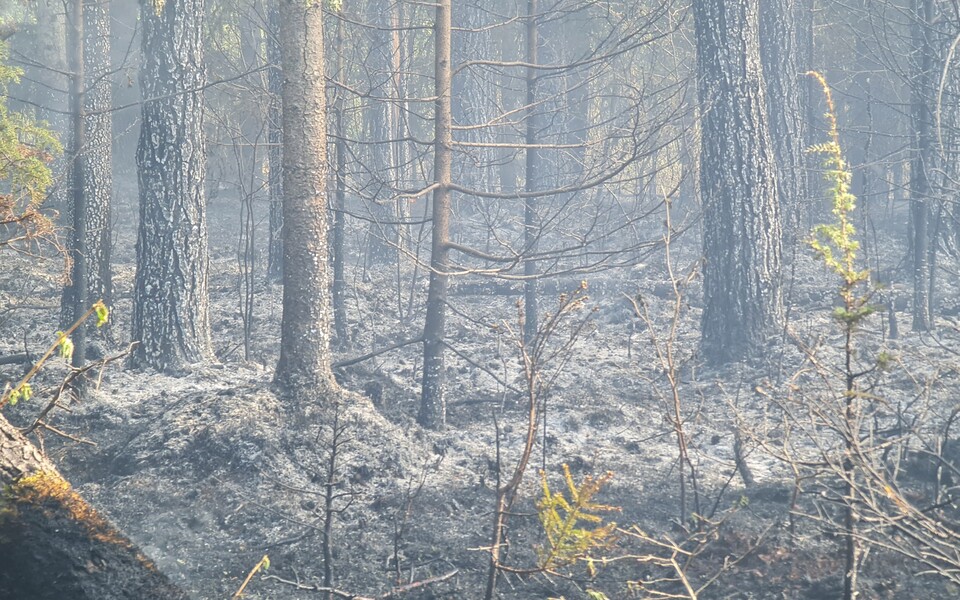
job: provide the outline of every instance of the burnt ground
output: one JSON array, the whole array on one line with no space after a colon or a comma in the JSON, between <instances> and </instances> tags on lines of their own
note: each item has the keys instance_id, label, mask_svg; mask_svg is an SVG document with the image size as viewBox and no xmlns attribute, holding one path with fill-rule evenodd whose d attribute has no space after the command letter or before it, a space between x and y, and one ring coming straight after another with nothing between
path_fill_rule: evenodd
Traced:
<instances>
[{"instance_id":1,"label":"burnt ground","mask_svg":"<svg viewBox=\"0 0 960 600\"><path fill-rule=\"evenodd\" d=\"M662 257L652 256L631 270L588 275L590 300L557 331L557 345L582 318L589 321L569 351L544 367L553 380L547 402L547 415L510 524L506 562L522 570L535 564L535 546L544 543L534 504L540 493L538 470L544 468L554 489L563 489L561 464L568 464L575 479L611 471L614 475L597 500L622 510L604 516L626 527L636 526L657 540L683 540L693 528L692 511L724 523L710 530L710 543L686 569L694 584L707 582L728 562L740 558L700 596L704 598L830 598L839 595L843 564L835 531L791 515L792 471L760 442L784 439L777 425L778 402L830 383L801 373L800 343L817 344L821 364L837 365L840 334L828 316L836 284L809 256L801 255L797 262L789 341L773 343L765 361L718 371L704 368L696 354L699 281L688 283L675 339L684 425L697 478L696 494L687 483L683 522L671 395L652 340L667 341L672 307ZM47 432L40 441L82 495L115 521L170 578L199 598L229 598L264 554L271 556L270 575L311 586L322 576L323 491L334 413L323 401L295 417L269 387L278 346L281 290L261 277L265 260L258 261L255 330L248 358L243 356L236 250L237 204L222 197L211 202L211 298L215 348L220 360L179 378L108 367L99 386L50 420L72 440ZM524 383L514 340L516 297L457 283L449 326L454 352L447 353L449 425L445 432L425 432L416 425L420 345L411 345L339 371L348 394L336 416L347 441L339 446L333 546L335 586L359 595L376 596L397 585L459 571L453 579L406 594L408 598L482 598L497 479L496 420L505 478L517 459L525 426ZM910 334L903 290L887 290L898 310L900 338L889 341L887 315L875 315L862 332L865 354L887 348L900 359L880 380L884 401L921 415L932 429L956 404L958 338L951 322L943 320L938 337ZM409 283L397 301L395 265L348 265L351 343L335 352L338 361L420 335L426 281L421 268L408 312ZM41 350L56 330L56 264L5 258L0 273L3 305L29 305L0 315L0 355ZM610 599L642 597L629 583L669 573L625 556L660 550L626 536L596 555L623 559L599 567L593 580L582 563L566 570L568 577L512 574L501 576L500 597L509 599L586 598L586 588L604 591ZM949 598L960 592L935 576L916 577L921 567L876 548L864 563L862 587L868 598ZM132 210L121 206L115 256L116 300L105 345L119 350L126 340L134 268ZM280 581L255 577L243 597L292 600L323 596ZM734 444L739 431L756 484L746 489L735 467ZM627 298L642 293L655 330L634 321ZM14 422L27 423L43 403L43 396L5 411ZM677 266L693 264L697 240L691 237L674 248ZM897 265L903 250L890 243L880 253L885 264ZM555 294L577 283L565 280L544 296L545 311L558 302ZM63 375L63 365L52 365L39 381L51 386ZM3 366L0 373L11 380L21 367ZM944 290L945 313L949 314L954 290ZM365 233L358 224L350 238L360 244ZM805 494L797 509L810 508ZM918 479L918 494L930 487Z\"/></svg>"}]
</instances>

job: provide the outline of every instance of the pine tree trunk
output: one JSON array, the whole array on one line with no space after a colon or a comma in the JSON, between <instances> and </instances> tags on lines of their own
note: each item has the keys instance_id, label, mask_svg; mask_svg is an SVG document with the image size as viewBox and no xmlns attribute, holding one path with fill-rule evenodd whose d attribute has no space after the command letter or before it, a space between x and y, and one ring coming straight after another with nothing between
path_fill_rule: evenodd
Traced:
<instances>
[{"instance_id":1,"label":"pine tree trunk","mask_svg":"<svg viewBox=\"0 0 960 600\"><path fill-rule=\"evenodd\" d=\"M435 97L434 186L432 216L431 270L425 318L422 394L418 420L423 426L438 429L445 425L446 409L444 394L444 360L443 353L449 265L449 244L451 212L452 153L453 149L451 88L452 77L451 56L452 0L439 0L436 6L435 37Z\"/></svg>"},{"instance_id":2,"label":"pine tree trunk","mask_svg":"<svg viewBox=\"0 0 960 600\"><path fill-rule=\"evenodd\" d=\"M15 600L186 600L188 596L173 585L127 538L83 500L69 485L46 458L0 414L0 485L4 490L4 516L0 521L0 598Z\"/></svg>"},{"instance_id":3,"label":"pine tree trunk","mask_svg":"<svg viewBox=\"0 0 960 600\"><path fill-rule=\"evenodd\" d=\"M761 4L760 19L760 41L770 135L774 147L777 175L777 188L780 210L786 224L785 229L789 238L795 240L804 236L799 232L799 214L800 202L805 198L806 186L802 140L801 76L799 68L795 0L766 0Z\"/></svg>"},{"instance_id":4,"label":"pine tree trunk","mask_svg":"<svg viewBox=\"0 0 960 600\"><path fill-rule=\"evenodd\" d=\"M284 80L283 93L283 219L284 225L283 308L280 357L276 374L276 382L298 400L322 398L337 388L331 371L330 349L331 303L328 245L325 79L321 0L280 0L280 39Z\"/></svg>"},{"instance_id":5,"label":"pine tree trunk","mask_svg":"<svg viewBox=\"0 0 960 600\"><path fill-rule=\"evenodd\" d=\"M802 73L815 69L816 43L815 35L818 0L795 0L794 16L797 33L796 39L797 43L798 71ZM822 117L822 93L817 82L811 77L805 77L801 87L801 106L806 107L803 113L801 145L805 149L821 141L817 136L822 135L823 128L820 124ZM821 184L819 169L819 158L810 153L804 153L803 159L804 173L804 188L811 196L807 208L798 211L799 222L797 224L801 230L809 230L814 222L822 222L826 217L826 203L817 200L822 194L811 193Z\"/></svg>"},{"instance_id":6,"label":"pine tree trunk","mask_svg":"<svg viewBox=\"0 0 960 600\"><path fill-rule=\"evenodd\" d=\"M781 313L781 231L774 154L768 131L759 47L758 0L705 0L694 3L693 10L698 54L699 96L701 111L701 150L700 183L704 217L704 309L701 322L703 352L708 361L719 364L759 355L766 337L778 323Z\"/></svg>"},{"instance_id":7,"label":"pine tree trunk","mask_svg":"<svg viewBox=\"0 0 960 600\"><path fill-rule=\"evenodd\" d=\"M269 33L265 36L266 56L269 67L268 74L269 103L268 108L268 159L269 169L268 180L269 214L268 271L268 279L272 281L282 281L283 271L283 211L282 206L283 200L282 177L283 166L282 151L282 99L283 75L281 67L282 56L278 40L280 25L278 0L269 0L268 19Z\"/></svg>"},{"instance_id":8,"label":"pine tree trunk","mask_svg":"<svg viewBox=\"0 0 960 600\"><path fill-rule=\"evenodd\" d=\"M140 211L133 309L133 338L140 341L132 356L132 365L172 372L182 371L188 365L212 359L208 305L208 257L206 211L204 195L205 155L202 88L206 81L203 60L202 26L205 0L166 0L159 9L153 0L141 0L143 62L140 74L141 93L144 99L141 109L141 131L137 153Z\"/></svg>"},{"instance_id":9,"label":"pine tree trunk","mask_svg":"<svg viewBox=\"0 0 960 600\"><path fill-rule=\"evenodd\" d=\"M332 290L333 297L334 329L339 347L344 347L349 341L347 329L346 301L347 285L345 274L346 176L346 135L344 119L344 91L336 88L333 108L334 112L333 120L336 137L334 144L335 160L333 229L332 230L332 250L333 283ZM344 78L343 49L343 18L338 18L336 26L336 54L334 78Z\"/></svg>"},{"instance_id":10,"label":"pine tree trunk","mask_svg":"<svg viewBox=\"0 0 960 600\"><path fill-rule=\"evenodd\" d=\"M112 102L110 36L110 0L75 0L70 20L71 55L73 72L71 108L73 122L71 183L72 221L71 255L73 262L71 281L64 289L61 314L62 327L66 327L73 323L98 299L111 304L112 284L110 266L111 238L112 168L112 119L110 111ZM73 361L77 366L84 363L89 335L97 325L92 323L77 331L73 337L74 347Z\"/></svg>"},{"instance_id":11,"label":"pine tree trunk","mask_svg":"<svg viewBox=\"0 0 960 600\"><path fill-rule=\"evenodd\" d=\"M70 187L69 198L71 221L69 254L72 268L70 282L64 287L61 302L61 327L66 328L85 311L84 306L87 302L87 247L88 237L86 224L88 209L85 203L86 151L86 120L84 114L84 88L86 84L84 73L84 0L72 0L67 6L67 35L70 60L70 119L71 123L70 170ZM73 335L74 349L72 360L74 365L82 365L85 361L85 328L81 327Z\"/></svg>"},{"instance_id":12,"label":"pine tree trunk","mask_svg":"<svg viewBox=\"0 0 960 600\"><path fill-rule=\"evenodd\" d=\"M111 206L113 185L112 170L112 124L111 23L111 0L84 0L84 60L87 85L84 99L86 135L85 186L86 204L88 208L86 220L87 234L87 261L88 297L92 302L101 299L108 305L112 304L111 250L112 238Z\"/></svg>"},{"instance_id":13,"label":"pine tree trunk","mask_svg":"<svg viewBox=\"0 0 960 600\"><path fill-rule=\"evenodd\" d=\"M913 297L913 331L928 331L933 329L933 249L936 243L931 237L931 205L933 194L930 176L935 167L935 146L931 105L934 100L934 76L935 45L932 38L936 35L933 27L934 9L932 0L918 0L916 7L916 19L914 34L916 57L916 74L913 86L913 118L914 140L910 185L911 199L910 203L912 232L911 242Z\"/></svg>"}]
</instances>

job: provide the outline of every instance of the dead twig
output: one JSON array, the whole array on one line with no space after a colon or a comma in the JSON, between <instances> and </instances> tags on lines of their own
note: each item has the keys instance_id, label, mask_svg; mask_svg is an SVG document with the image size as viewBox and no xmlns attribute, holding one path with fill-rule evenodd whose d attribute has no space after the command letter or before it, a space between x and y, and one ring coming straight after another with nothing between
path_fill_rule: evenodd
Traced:
<instances>
[{"instance_id":1,"label":"dead twig","mask_svg":"<svg viewBox=\"0 0 960 600\"><path fill-rule=\"evenodd\" d=\"M99 387L103 371L109 364L127 357L132 351L138 342L133 342L122 352L91 363L80 368L72 368L60 384L56 392L48 403L40 412L32 424L21 430L21 434L28 435L38 427L43 427L55 433L61 434L42 421L53 408L59 404L65 390L73 387L73 382L82 377L87 373L95 369L99 369L97 387ZM65 434L60 435L73 439Z\"/></svg>"},{"instance_id":2,"label":"dead twig","mask_svg":"<svg viewBox=\"0 0 960 600\"><path fill-rule=\"evenodd\" d=\"M360 356L335 362L331 366L334 370L354 365L406 346L422 342L424 338L421 336L416 338L400 341L385 347Z\"/></svg>"},{"instance_id":3,"label":"dead twig","mask_svg":"<svg viewBox=\"0 0 960 600\"><path fill-rule=\"evenodd\" d=\"M97 443L71 435L59 429L45 423L40 422L38 426L57 435L66 439L82 444L96 447Z\"/></svg>"},{"instance_id":4,"label":"dead twig","mask_svg":"<svg viewBox=\"0 0 960 600\"><path fill-rule=\"evenodd\" d=\"M33 366L15 387L5 390L0 401L0 408L7 404L15 394L19 393L23 390L27 390L29 382L61 346L64 340L68 340L71 335L92 315L97 314L99 320L100 310L103 310L106 315L106 309L101 299L95 303L82 315L65 331L59 333L56 342L49 347L46 352Z\"/></svg>"},{"instance_id":5,"label":"dead twig","mask_svg":"<svg viewBox=\"0 0 960 600\"><path fill-rule=\"evenodd\" d=\"M345 600L393 600L409 592L425 587L447 581L458 575L459 570L454 570L446 574L413 582L405 585L395 587L383 594L376 596L363 596L335 588L309 584L305 584L301 582L288 580L274 575L263 575L260 580L274 580L284 584L292 586L299 590L312 591L331 594Z\"/></svg>"}]
</instances>

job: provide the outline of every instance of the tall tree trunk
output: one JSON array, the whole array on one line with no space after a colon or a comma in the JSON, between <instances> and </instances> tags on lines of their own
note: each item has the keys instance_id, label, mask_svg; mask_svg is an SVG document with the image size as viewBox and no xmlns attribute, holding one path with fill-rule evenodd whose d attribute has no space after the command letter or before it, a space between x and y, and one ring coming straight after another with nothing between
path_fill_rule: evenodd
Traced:
<instances>
[{"instance_id":1,"label":"tall tree trunk","mask_svg":"<svg viewBox=\"0 0 960 600\"><path fill-rule=\"evenodd\" d=\"M190 364L212 359L208 305L208 256L206 214L203 185L205 172L202 87L206 81L203 60L202 30L205 0L166 0L159 6L152 0L141 0L143 62L140 74L141 91L144 101L141 106L141 131L137 153L140 200L140 222L137 241L137 266L133 304L133 338L140 341L132 356L133 365L168 371L180 371Z\"/></svg>"},{"instance_id":2,"label":"tall tree trunk","mask_svg":"<svg viewBox=\"0 0 960 600\"><path fill-rule=\"evenodd\" d=\"M946 247L952 254L954 261L960 260L960 196L960 73L955 69L949 70L944 86L944 94L940 110L940 124L944 142L941 181L942 206L946 215L940 224L943 229L943 237Z\"/></svg>"},{"instance_id":3,"label":"tall tree trunk","mask_svg":"<svg viewBox=\"0 0 960 600\"><path fill-rule=\"evenodd\" d=\"M71 137L70 200L72 221L70 251L72 269L70 283L64 287L61 306L62 326L66 327L80 317L86 309L88 295L87 264L87 248L88 236L86 224L88 209L85 203L86 151L86 122L84 112L84 90L86 83L84 75L84 0L71 0L68 6L67 20L68 46L70 50L70 64L71 78L70 89ZM85 327L80 327L73 336L74 350L72 358L74 365L82 365L85 361Z\"/></svg>"},{"instance_id":4,"label":"tall tree trunk","mask_svg":"<svg viewBox=\"0 0 960 600\"><path fill-rule=\"evenodd\" d=\"M773 330L781 317L781 229L773 149L768 132L758 36L758 0L703 0L694 3L693 10L698 55L699 99L702 112L700 181L704 218L704 309L701 323L703 352L708 361L719 364L759 355L767 334Z\"/></svg>"},{"instance_id":5,"label":"tall tree trunk","mask_svg":"<svg viewBox=\"0 0 960 600\"><path fill-rule=\"evenodd\" d=\"M280 357L275 376L277 383L298 401L315 400L337 390L331 369L330 350L331 300L328 246L325 78L322 19L323 5L322 0L280 0L280 39L284 79L283 94L283 235L284 255L283 278L283 308Z\"/></svg>"},{"instance_id":6,"label":"tall tree trunk","mask_svg":"<svg viewBox=\"0 0 960 600\"><path fill-rule=\"evenodd\" d=\"M269 170L268 179L269 213L268 276L271 281L281 281L283 274L283 213L282 204L283 200L282 177L283 166L282 149L282 103L281 98L283 83L281 64L282 59L279 41L280 18L278 0L269 0L268 23L269 31L266 37L266 55L268 66L268 87L269 91L268 118L268 160Z\"/></svg>"},{"instance_id":7,"label":"tall tree trunk","mask_svg":"<svg viewBox=\"0 0 960 600\"><path fill-rule=\"evenodd\" d=\"M799 231L799 212L801 200L805 197L806 183L802 142L802 130L801 83L799 69L795 0L765 0L760 10L760 43L770 135L773 143L777 170L777 188L780 210L786 224L785 229L788 238L792 241L805 237Z\"/></svg>"},{"instance_id":8,"label":"tall tree trunk","mask_svg":"<svg viewBox=\"0 0 960 600\"><path fill-rule=\"evenodd\" d=\"M118 530L84 501L69 485L46 458L0 414L0 485L4 490L4 518L0 520L0 552L4 558L0 566L0 597L13 599L52 600L187 600L188 596L176 587Z\"/></svg>"},{"instance_id":9,"label":"tall tree trunk","mask_svg":"<svg viewBox=\"0 0 960 600\"><path fill-rule=\"evenodd\" d=\"M84 57L87 86L85 97L86 127L85 193L88 210L86 220L87 233L88 297L93 301L101 299L109 305L112 301L111 251L112 239L112 197L113 193L112 162L112 116L111 15L111 0L84 0Z\"/></svg>"},{"instance_id":10,"label":"tall tree trunk","mask_svg":"<svg viewBox=\"0 0 960 600\"><path fill-rule=\"evenodd\" d=\"M540 152L532 147L537 141L539 124L537 116L540 109L536 106L538 74L536 68L531 66L526 69L526 99L527 109L525 129L525 191L532 192L537 191L540 172ZM536 278L538 269L536 260L528 259L524 261L524 329L523 334L525 343L531 344L538 330L538 282ZM524 250L528 255L536 253L541 232L537 198L531 196L526 199L524 205ZM530 65L535 65L539 62L538 7L538 0L527 0L526 46L526 62Z\"/></svg>"},{"instance_id":11,"label":"tall tree trunk","mask_svg":"<svg viewBox=\"0 0 960 600\"><path fill-rule=\"evenodd\" d=\"M798 72L803 73L814 69L815 43L815 16L817 9L817 0L795 0L795 16L798 65ZM801 144L804 149L818 142L816 138L823 129L818 126L818 120L821 116L821 103L819 99L822 93L816 81L810 77L805 77L801 88L802 92L801 105L805 107L803 115ZM803 153L804 177L804 189L809 193L819 185L818 158L811 153ZM812 227L814 214L823 211L817 209L823 204L816 201L820 194L811 195L811 200L806 207L797 211L799 229L808 230ZM818 217L817 222L822 222Z\"/></svg>"},{"instance_id":12,"label":"tall tree trunk","mask_svg":"<svg viewBox=\"0 0 960 600\"><path fill-rule=\"evenodd\" d=\"M70 284L65 287L62 302L63 325L67 326L77 320L93 302L101 299L109 305L112 300L111 255L112 149L110 22L110 0L74 0L70 20L72 26L75 18L79 27L70 26L74 76L72 84L71 108L73 123L72 148L72 213L74 225L72 230L71 251L73 270ZM87 335L97 325L91 324L81 328L74 336L74 365L83 364L88 343ZM73 13L82 12L82 19Z\"/></svg>"},{"instance_id":13,"label":"tall tree trunk","mask_svg":"<svg viewBox=\"0 0 960 600\"><path fill-rule=\"evenodd\" d=\"M431 270L425 320L422 392L418 420L423 426L438 429L445 425L446 409L444 394L444 361L443 352L449 265L449 243L452 193L451 188L453 142L451 88L452 78L451 55L452 20L452 0L437 0L435 23L435 100L434 184L432 216Z\"/></svg>"},{"instance_id":14,"label":"tall tree trunk","mask_svg":"<svg viewBox=\"0 0 960 600\"><path fill-rule=\"evenodd\" d=\"M914 38L917 70L913 86L913 117L914 145L911 168L910 200L912 232L911 242L913 297L913 331L928 331L933 329L933 249L936 243L930 236L932 191L930 176L934 168L935 145L931 105L934 100L935 33L933 20L934 14L933 0L916 0L915 11Z\"/></svg>"},{"instance_id":15,"label":"tall tree trunk","mask_svg":"<svg viewBox=\"0 0 960 600\"><path fill-rule=\"evenodd\" d=\"M344 347L348 342L346 307L347 282L345 276L345 239L346 197L346 147L344 117L344 90L337 88L334 91L334 124L336 139L334 144L335 160L333 228L332 253L333 265L333 284L332 288L333 298L334 328L339 346ZM343 18L338 18L336 28L336 54L334 78L339 79L344 78L343 43ZM343 10L342 3L339 10Z\"/></svg>"}]
</instances>

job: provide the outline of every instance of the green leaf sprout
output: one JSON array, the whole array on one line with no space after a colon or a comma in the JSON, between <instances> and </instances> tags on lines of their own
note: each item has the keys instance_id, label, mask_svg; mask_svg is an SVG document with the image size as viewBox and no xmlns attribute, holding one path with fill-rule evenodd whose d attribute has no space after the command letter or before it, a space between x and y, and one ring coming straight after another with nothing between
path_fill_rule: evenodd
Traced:
<instances>
[{"instance_id":1,"label":"green leaf sprout","mask_svg":"<svg viewBox=\"0 0 960 600\"><path fill-rule=\"evenodd\" d=\"M72 358L75 346L71 338L59 330L57 333L58 338L57 345L58 351L61 357L68 361Z\"/></svg>"},{"instance_id":2,"label":"green leaf sprout","mask_svg":"<svg viewBox=\"0 0 960 600\"><path fill-rule=\"evenodd\" d=\"M107 324L109 315L109 310L102 300L96 303L93 308L97 319L97 328L101 327L106 324Z\"/></svg>"}]
</instances>

